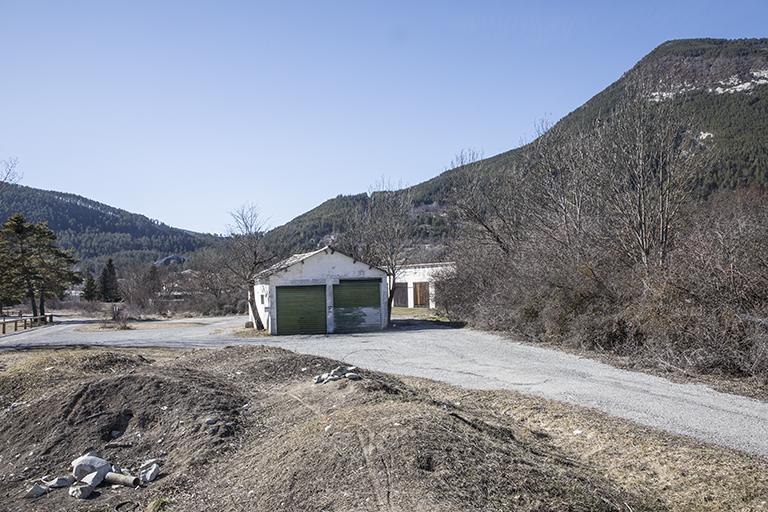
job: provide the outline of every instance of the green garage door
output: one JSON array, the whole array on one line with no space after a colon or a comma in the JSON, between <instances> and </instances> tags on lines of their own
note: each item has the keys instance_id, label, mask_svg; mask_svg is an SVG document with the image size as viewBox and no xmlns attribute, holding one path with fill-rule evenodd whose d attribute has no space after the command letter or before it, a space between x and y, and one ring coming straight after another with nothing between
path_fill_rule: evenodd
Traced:
<instances>
[{"instance_id":1,"label":"green garage door","mask_svg":"<svg viewBox=\"0 0 768 512\"><path fill-rule=\"evenodd\" d=\"M277 322L277 334L317 334L326 333L326 293L325 286L280 286L276 288Z\"/></svg>"},{"instance_id":2,"label":"green garage door","mask_svg":"<svg viewBox=\"0 0 768 512\"><path fill-rule=\"evenodd\" d=\"M381 311L380 280L341 280L338 285L334 285L333 289L334 303L334 316L335 332L357 332L381 329Z\"/></svg>"}]
</instances>

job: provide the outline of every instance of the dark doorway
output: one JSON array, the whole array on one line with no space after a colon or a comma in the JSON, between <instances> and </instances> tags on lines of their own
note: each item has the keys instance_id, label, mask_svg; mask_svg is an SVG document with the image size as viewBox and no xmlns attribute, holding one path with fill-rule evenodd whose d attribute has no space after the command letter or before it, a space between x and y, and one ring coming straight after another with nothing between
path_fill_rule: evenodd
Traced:
<instances>
[{"instance_id":1,"label":"dark doorway","mask_svg":"<svg viewBox=\"0 0 768 512\"><path fill-rule=\"evenodd\" d=\"M415 283L413 288L414 292L414 307L421 308L429 308L429 282L418 282L420 283Z\"/></svg>"},{"instance_id":2,"label":"dark doorway","mask_svg":"<svg viewBox=\"0 0 768 512\"><path fill-rule=\"evenodd\" d=\"M407 283L395 283L393 294L393 306L407 308L408 306L408 302Z\"/></svg>"}]
</instances>

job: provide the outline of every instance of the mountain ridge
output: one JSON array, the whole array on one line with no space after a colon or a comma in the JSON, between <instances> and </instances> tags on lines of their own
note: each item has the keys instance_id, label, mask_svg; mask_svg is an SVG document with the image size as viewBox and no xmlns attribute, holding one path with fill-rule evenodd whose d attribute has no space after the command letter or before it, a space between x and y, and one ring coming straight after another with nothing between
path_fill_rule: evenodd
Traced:
<instances>
[{"instance_id":1,"label":"mountain ridge","mask_svg":"<svg viewBox=\"0 0 768 512\"><path fill-rule=\"evenodd\" d=\"M622 98L624 87L644 74L660 82L659 94L673 94L660 99L675 101L681 98L679 87L684 89L685 100L680 107L692 110L696 122L708 127L706 133L712 134L718 153L712 168L702 170L700 189L704 195L717 190L753 185L768 186L768 149L764 141L768 139L768 38L735 40L704 38L666 41L655 48L608 86L555 123L555 127L572 130L588 127L598 116L613 109ZM349 203L364 200L365 194L333 198L274 229L268 235L276 245L285 247L284 252L308 250L334 234L334 229L349 217ZM414 192L416 206L434 205L434 214L429 221L424 216L415 219L416 230L423 233L433 226L438 226L427 239L433 243L446 235L440 217L458 185L463 168L445 171L430 179L409 187ZM522 162L531 144L527 144L484 159L485 167L492 170ZM739 82L728 85L735 75ZM751 77L752 72L760 73L760 78ZM751 86L744 86L747 80L754 82Z\"/></svg>"},{"instance_id":2,"label":"mountain ridge","mask_svg":"<svg viewBox=\"0 0 768 512\"><path fill-rule=\"evenodd\" d=\"M148 262L169 254L189 252L205 246L214 240L215 236L173 227L151 218L72 193L47 190L16 184L9 184L0 195L0 218L4 219L15 213L21 213L34 222L46 222L57 235L58 242L62 247L74 249L78 257L86 260L113 257L128 262Z\"/></svg>"},{"instance_id":3,"label":"mountain ridge","mask_svg":"<svg viewBox=\"0 0 768 512\"><path fill-rule=\"evenodd\" d=\"M598 116L610 111L621 101L626 85L648 76L658 84L653 100L678 102L681 109L687 109L703 133L712 138L717 154L710 168L702 170L700 188L703 196L721 189L731 189L744 186L768 187L768 39L744 39L730 40L705 38L674 40L660 44L608 86L559 120L554 126L566 130L588 129ZM5 192L0 205L0 215L7 217L18 210L36 222L44 220L58 233L62 246L75 248L82 258L97 258L121 253L130 259L152 261L168 254L189 252L212 243L216 237L169 226L140 214L132 213L74 194L14 185ZM330 198L267 233L267 239L281 255L313 249L346 228L352 212L369 200L366 192ZM454 194L460 193L461 179L467 169L459 168L445 171L427 180L409 187L415 197L414 228L425 244L439 245L449 234L445 212ZM483 159L489 173L525 162L531 143ZM98 212L102 218L92 216L88 223L83 220L83 211ZM114 222L103 222L108 217Z\"/></svg>"}]
</instances>

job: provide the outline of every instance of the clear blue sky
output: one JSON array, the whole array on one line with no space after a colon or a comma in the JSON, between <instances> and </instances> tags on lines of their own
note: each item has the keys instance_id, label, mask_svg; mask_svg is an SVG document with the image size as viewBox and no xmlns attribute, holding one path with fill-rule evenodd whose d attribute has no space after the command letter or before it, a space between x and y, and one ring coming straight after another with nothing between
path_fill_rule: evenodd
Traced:
<instances>
[{"instance_id":1,"label":"clear blue sky","mask_svg":"<svg viewBox=\"0 0 768 512\"><path fill-rule=\"evenodd\" d=\"M440 173L460 149L473 148L489 156L512 148L531 135L537 118L559 119L611 83L654 47L668 39L698 37L768 37L767 1L500 1L342 1L272 2L68 1L0 0L0 159L18 156L25 185L72 192L188 229L221 233L228 222L228 212L245 202L256 203L275 226L336 195L363 192L381 176L413 185Z\"/></svg>"}]
</instances>

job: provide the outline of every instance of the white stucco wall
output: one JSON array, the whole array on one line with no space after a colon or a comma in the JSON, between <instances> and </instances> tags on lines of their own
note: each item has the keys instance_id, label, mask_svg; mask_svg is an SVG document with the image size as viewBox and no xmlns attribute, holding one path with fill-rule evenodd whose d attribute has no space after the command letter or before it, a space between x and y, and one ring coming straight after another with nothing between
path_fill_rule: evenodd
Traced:
<instances>
[{"instance_id":1,"label":"white stucco wall","mask_svg":"<svg viewBox=\"0 0 768 512\"><path fill-rule=\"evenodd\" d=\"M380 289L382 309L381 316L381 328L385 328L387 324L387 288L386 273L379 269L353 259L337 251L333 252L328 248L270 276L266 281L262 280L255 285L254 290L258 314L271 334L277 334L277 312L274 306L277 286L298 286L321 285L326 286L326 324L328 333L334 333L333 296L333 285L338 284L340 279L381 279ZM261 295L265 295L265 304L261 304Z\"/></svg>"},{"instance_id":2,"label":"white stucco wall","mask_svg":"<svg viewBox=\"0 0 768 512\"><path fill-rule=\"evenodd\" d=\"M407 283L408 308L414 308L414 283L423 282L429 283L429 309L436 309L435 297L436 293L434 281L437 274L444 270L449 270L453 268L453 263L448 262L446 263L435 263L415 264L404 266L398 274L396 279L396 283Z\"/></svg>"},{"instance_id":3,"label":"white stucco wall","mask_svg":"<svg viewBox=\"0 0 768 512\"><path fill-rule=\"evenodd\" d=\"M270 303L269 285L258 283L254 287L254 300L256 307L256 312L265 328L268 330L270 329L270 323L268 314Z\"/></svg>"}]
</instances>

